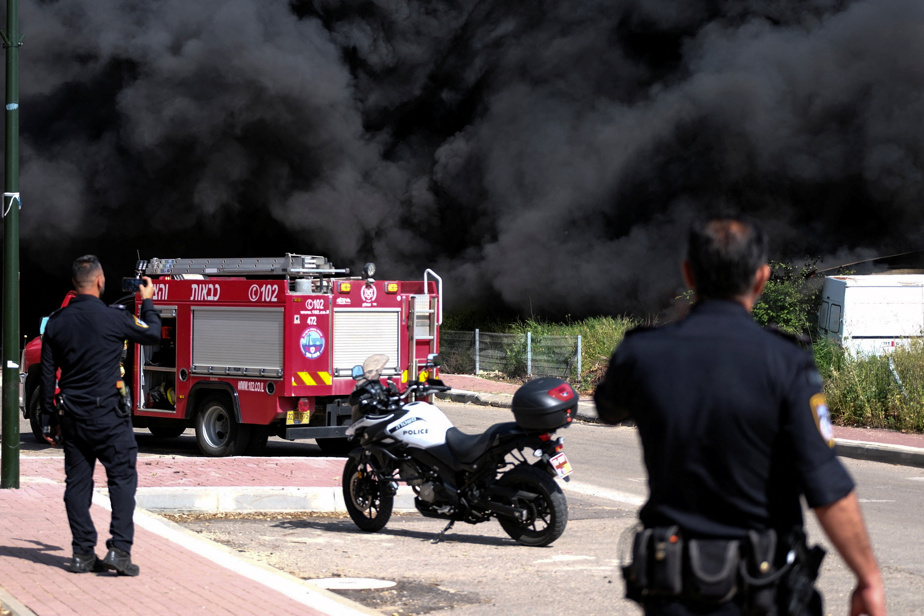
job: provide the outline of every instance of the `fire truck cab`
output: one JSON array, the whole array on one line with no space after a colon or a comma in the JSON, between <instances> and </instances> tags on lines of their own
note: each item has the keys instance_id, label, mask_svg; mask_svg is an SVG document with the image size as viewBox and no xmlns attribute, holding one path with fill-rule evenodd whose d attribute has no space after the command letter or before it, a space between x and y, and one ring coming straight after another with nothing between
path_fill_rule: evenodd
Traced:
<instances>
[{"instance_id":1,"label":"fire truck cab","mask_svg":"<svg viewBox=\"0 0 924 616\"><path fill-rule=\"evenodd\" d=\"M129 345L124 372L134 394L133 424L158 436L174 437L193 426L200 450L207 456L258 455L271 435L289 439L314 439L328 454L344 454L349 448L345 435L352 411L346 400L353 389L352 369L375 352L391 358L384 375L402 386L438 349L442 307L442 280L429 268L419 281L374 280L374 266L367 264L362 276L349 277L349 270L336 270L324 257L289 254L281 258L216 259L154 259L139 261L135 273L153 278L155 304L162 321L162 338L158 345ZM136 299L135 314L140 314L140 301Z\"/></svg>"}]
</instances>

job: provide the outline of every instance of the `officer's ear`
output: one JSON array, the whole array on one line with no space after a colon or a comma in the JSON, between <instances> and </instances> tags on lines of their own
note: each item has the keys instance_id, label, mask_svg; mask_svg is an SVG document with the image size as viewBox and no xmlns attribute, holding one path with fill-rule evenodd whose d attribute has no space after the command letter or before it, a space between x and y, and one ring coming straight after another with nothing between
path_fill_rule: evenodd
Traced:
<instances>
[{"instance_id":1,"label":"officer's ear","mask_svg":"<svg viewBox=\"0 0 924 616\"><path fill-rule=\"evenodd\" d=\"M756 271L754 278L754 283L752 290L755 300L761 294L771 275L771 269L768 264L764 264Z\"/></svg>"}]
</instances>

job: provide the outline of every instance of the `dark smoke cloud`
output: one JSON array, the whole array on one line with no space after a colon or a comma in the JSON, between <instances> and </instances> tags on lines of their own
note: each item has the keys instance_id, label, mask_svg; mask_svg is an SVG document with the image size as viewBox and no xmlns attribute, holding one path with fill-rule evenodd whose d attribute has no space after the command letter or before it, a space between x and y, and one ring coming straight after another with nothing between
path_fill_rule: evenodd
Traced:
<instances>
[{"instance_id":1,"label":"dark smoke cloud","mask_svg":"<svg viewBox=\"0 0 924 616\"><path fill-rule=\"evenodd\" d=\"M764 221L773 236L775 258L823 257L823 262L921 248L924 142L924 5L910 0L777 2L629 0L518 3L468 0L290 1L50 0L22 6L20 26L26 37L21 57L23 289L45 271L65 272L76 253L98 252L114 276L128 274L137 249L145 256L272 256L288 252L325 254L343 268L375 260L385 277L417 277L430 266L444 277L450 308L480 303L551 316L661 309L681 290L677 262L689 220L709 212L742 211Z\"/></svg>"}]
</instances>

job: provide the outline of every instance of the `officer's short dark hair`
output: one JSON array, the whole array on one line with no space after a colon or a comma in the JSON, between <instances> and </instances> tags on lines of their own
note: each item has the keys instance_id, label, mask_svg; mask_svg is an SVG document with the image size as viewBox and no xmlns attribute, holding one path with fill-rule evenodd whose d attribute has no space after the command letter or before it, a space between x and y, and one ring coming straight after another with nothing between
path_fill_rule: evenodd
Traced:
<instances>
[{"instance_id":1,"label":"officer's short dark hair","mask_svg":"<svg viewBox=\"0 0 924 616\"><path fill-rule=\"evenodd\" d=\"M692 267L697 296L724 299L737 297L748 293L754 281L754 276L758 269L767 262L767 235L757 223L744 217L729 216L699 221L693 224L689 233L687 258Z\"/></svg>"},{"instance_id":2,"label":"officer's short dark hair","mask_svg":"<svg viewBox=\"0 0 924 616\"><path fill-rule=\"evenodd\" d=\"M78 258L73 262L72 269L72 280L77 287L88 285L94 281L101 271L102 267L98 259L95 255L85 255Z\"/></svg>"}]
</instances>

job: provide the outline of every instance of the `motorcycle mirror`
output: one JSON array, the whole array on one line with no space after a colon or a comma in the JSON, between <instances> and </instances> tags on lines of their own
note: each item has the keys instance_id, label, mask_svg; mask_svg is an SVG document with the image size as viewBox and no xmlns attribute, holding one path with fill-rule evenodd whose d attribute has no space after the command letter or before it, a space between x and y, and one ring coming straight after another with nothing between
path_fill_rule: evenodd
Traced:
<instances>
[{"instance_id":1,"label":"motorcycle mirror","mask_svg":"<svg viewBox=\"0 0 924 616\"><path fill-rule=\"evenodd\" d=\"M351 376L352 376L353 380L358 380L362 379L364 375L364 371L362 365L357 365L352 368Z\"/></svg>"},{"instance_id":2,"label":"motorcycle mirror","mask_svg":"<svg viewBox=\"0 0 924 616\"><path fill-rule=\"evenodd\" d=\"M440 355L435 353L433 354L429 354L427 358L428 363L434 366L442 366L442 359Z\"/></svg>"}]
</instances>

